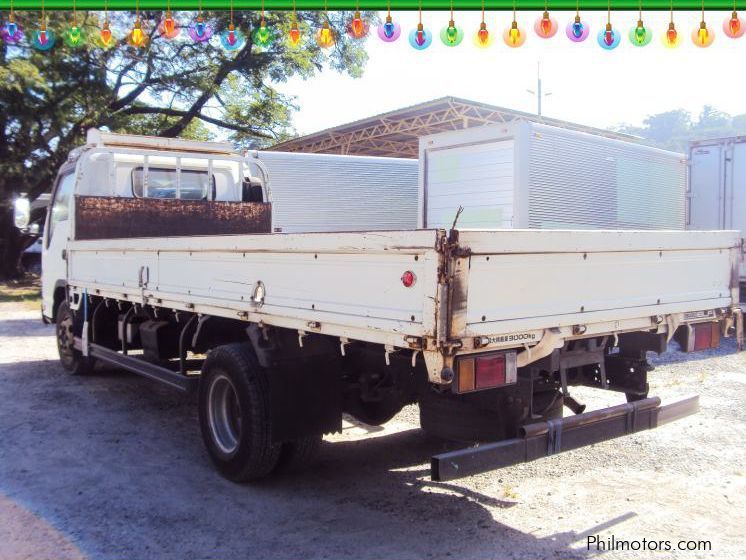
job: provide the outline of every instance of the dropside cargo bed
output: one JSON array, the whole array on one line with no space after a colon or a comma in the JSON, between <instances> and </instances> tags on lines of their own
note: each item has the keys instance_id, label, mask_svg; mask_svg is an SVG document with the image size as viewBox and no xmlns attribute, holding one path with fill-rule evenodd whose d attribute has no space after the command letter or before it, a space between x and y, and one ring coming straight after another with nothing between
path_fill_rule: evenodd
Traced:
<instances>
[{"instance_id":1,"label":"dropside cargo bed","mask_svg":"<svg viewBox=\"0 0 746 560\"><path fill-rule=\"evenodd\" d=\"M684 322L710 319L737 306L740 241L737 232L627 231L477 230L453 231L449 237L443 229L387 232L240 235L71 241L68 252L69 283L74 292L244 320L424 352L431 381L439 382L441 370L455 354L493 347L530 347L551 335L553 347L572 336L619 333L637 330L667 332ZM260 281L267 293L260 303L252 301L252 294ZM408 270L415 274L414 286L404 287L401 276Z\"/></svg>"}]
</instances>

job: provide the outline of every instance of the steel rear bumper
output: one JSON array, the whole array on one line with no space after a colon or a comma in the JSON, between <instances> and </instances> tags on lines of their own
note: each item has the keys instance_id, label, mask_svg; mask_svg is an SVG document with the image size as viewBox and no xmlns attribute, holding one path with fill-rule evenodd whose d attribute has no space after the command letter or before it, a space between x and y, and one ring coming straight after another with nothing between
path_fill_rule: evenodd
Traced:
<instances>
[{"instance_id":1,"label":"steel rear bumper","mask_svg":"<svg viewBox=\"0 0 746 560\"><path fill-rule=\"evenodd\" d=\"M437 481L446 481L526 462L633 433L654 428L695 413L699 410L699 396L693 396L661 406L661 398L655 397L555 420L527 425L522 428L520 437L440 454L431 458L431 479Z\"/></svg>"}]
</instances>

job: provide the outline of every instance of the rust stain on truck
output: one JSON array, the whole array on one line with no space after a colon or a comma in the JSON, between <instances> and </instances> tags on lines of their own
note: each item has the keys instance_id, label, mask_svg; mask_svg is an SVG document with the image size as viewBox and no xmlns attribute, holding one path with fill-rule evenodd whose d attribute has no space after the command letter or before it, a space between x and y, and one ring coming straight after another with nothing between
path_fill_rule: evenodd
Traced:
<instances>
[{"instance_id":1,"label":"rust stain on truck","mask_svg":"<svg viewBox=\"0 0 746 560\"><path fill-rule=\"evenodd\" d=\"M191 236L271 233L271 204L266 203L171 199L134 198L99 196L77 196L75 207L75 238L81 240L113 239L119 238Z\"/></svg>"}]
</instances>

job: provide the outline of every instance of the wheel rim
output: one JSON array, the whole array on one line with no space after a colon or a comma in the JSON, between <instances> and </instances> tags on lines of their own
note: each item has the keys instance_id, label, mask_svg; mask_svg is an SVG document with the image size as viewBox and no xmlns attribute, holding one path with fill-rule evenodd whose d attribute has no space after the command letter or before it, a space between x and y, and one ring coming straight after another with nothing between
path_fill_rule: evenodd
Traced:
<instances>
[{"instance_id":1,"label":"wheel rim","mask_svg":"<svg viewBox=\"0 0 746 560\"><path fill-rule=\"evenodd\" d=\"M222 453L226 455L231 455L235 453L238 447L241 433L241 411L237 392L233 383L227 376L220 374L212 382L208 396L208 419L213 440Z\"/></svg>"},{"instance_id":2,"label":"wheel rim","mask_svg":"<svg viewBox=\"0 0 746 560\"><path fill-rule=\"evenodd\" d=\"M57 335L58 349L60 357L65 363L72 361L74 357L73 352L73 343L74 339L73 330L73 322L72 318L69 314L65 314L59 318L58 322Z\"/></svg>"}]
</instances>

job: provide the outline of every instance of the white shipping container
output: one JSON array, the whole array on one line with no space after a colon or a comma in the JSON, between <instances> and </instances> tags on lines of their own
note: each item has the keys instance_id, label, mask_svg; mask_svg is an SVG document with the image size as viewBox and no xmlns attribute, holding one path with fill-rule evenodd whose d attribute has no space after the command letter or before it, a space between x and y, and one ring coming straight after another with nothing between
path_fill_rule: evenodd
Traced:
<instances>
[{"instance_id":1,"label":"white shipping container","mask_svg":"<svg viewBox=\"0 0 746 560\"><path fill-rule=\"evenodd\" d=\"M696 141L691 143L689 148L690 168L689 188L687 192L688 207L687 218L687 228L694 230L739 230L743 239L746 229L746 136ZM741 284L746 282L746 265L742 263L740 269Z\"/></svg>"},{"instance_id":2,"label":"white shipping container","mask_svg":"<svg viewBox=\"0 0 746 560\"><path fill-rule=\"evenodd\" d=\"M417 183L418 167L417 160L396 158L262 151L254 154L267 168L272 201L272 231L282 233L414 229L417 225ZM261 176L256 166L252 166L252 175Z\"/></svg>"},{"instance_id":3,"label":"white shipping container","mask_svg":"<svg viewBox=\"0 0 746 560\"><path fill-rule=\"evenodd\" d=\"M419 227L451 227L459 205L465 209L458 222L460 228L613 229L684 229L686 213L685 198L687 174L686 156L630 142L526 121L465 129L420 138L419 156L420 174L418 196Z\"/></svg>"}]
</instances>

